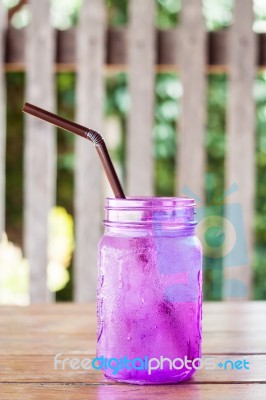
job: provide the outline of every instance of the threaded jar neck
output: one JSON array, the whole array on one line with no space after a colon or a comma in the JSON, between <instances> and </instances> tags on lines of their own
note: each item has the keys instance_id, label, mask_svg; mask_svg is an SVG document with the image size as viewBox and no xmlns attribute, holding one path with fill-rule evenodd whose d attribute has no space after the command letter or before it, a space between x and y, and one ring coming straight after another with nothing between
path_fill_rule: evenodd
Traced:
<instances>
[{"instance_id":1,"label":"threaded jar neck","mask_svg":"<svg viewBox=\"0 0 266 400\"><path fill-rule=\"evenodd\" d=\"M105 227L123 228L146 229L159 230L186 229L193 230L196 224L195 213L195 201L189 198L181 197L129 197L125 199L109 198L106 199L105 208L105 216L104 223Z\"/></svg>"}]
</instances>

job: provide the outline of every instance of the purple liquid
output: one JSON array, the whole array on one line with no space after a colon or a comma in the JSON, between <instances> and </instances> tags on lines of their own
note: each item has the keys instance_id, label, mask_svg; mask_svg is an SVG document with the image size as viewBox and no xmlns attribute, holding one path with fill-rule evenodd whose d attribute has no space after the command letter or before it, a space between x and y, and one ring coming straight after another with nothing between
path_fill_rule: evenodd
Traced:
<instances>
[{"instance_id":1,"label":"purple liquid","mask_svg":"<svg viewBox=\"0 0 266 400\"><path fill-rule=\"evenodd\" d=\"M173 360L177 358L193 360L201 357L201 306L202 302L201 273L201 247L197 237L190 235L166 236L161 230L159 234L135 237L115 236L104 236L99 245L98 306L98 332L97 357L122 359L126 356L131 360L137 357L143 359L147 357L160 359L161 356ZM169 363L165 362L162 369L158 368L153 371L122 368L114 374L110 367L104 370L105 376L119 381L142 384L178 382L189 378L195 372L195 368L190 369L184 366L180 369L170 368Z\"/></svg>"}]
</instances>

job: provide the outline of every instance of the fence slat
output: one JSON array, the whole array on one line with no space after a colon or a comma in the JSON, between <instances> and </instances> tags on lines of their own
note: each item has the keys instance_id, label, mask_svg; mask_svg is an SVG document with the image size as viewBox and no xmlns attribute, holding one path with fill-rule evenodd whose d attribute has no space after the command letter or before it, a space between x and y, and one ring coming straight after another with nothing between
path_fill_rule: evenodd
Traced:
<instances>
[{"instance_id":1,"label":"fence slat","mask_svg":"<svg viewBox=\"0 0 266 400\"><path fill-rule=\"evenodd\" d=\"M96 289L97 263L97 245L100 235L100 227L102 203L102 169L95 150L91 143L86 143L83 139L77 138L76 143L75 197L76 246L75 257L75 274L74 278L75 294L75 301L84 302L95 299ZM105 9L103 0L85 0L80 15L80 19L77 34L77 95L76 109L77 121L102 133L103 125L104 76L105 22Z\"/></svg>"},{"instance_id":2,"label":"fence slat","mask_svg":"<svg viewBox=\"0 0 266 400\"><path fill-rule=\"evenodd\" d=\"M152 136L154 113L154 71L155 57L154 0L130 0L129 45L128 63L129 79L129 88L131 99L131 105L128 124L127 151L127 195L153 195L153 144Z\"/></svg>"},{"instance_id":3,"label":"fence slat","mask_svg":"<svg viewBox=\"0 0 266 400\"><path fill-rule=\"evenodd\" d=\"M56 180L55 159L55 150L56 138L54 128L50 125L32 117L26 117L25 154L24 162L25 174L24 197L24 243L26 256L30 264L30 298L32 303L46 302L50 301L52 297L47 288L47 265L48 259L47 255L48 241L48 213L55 201L55 184ZM50 7L50 0L30 0L31 22L27 32L26 57L27 72L26 87L26 100L53 111L55 98L53 65L54 61L54 35L49 21Z\"/></svg>"},{"instance_id":4,"label":"fence slat","mask_svg":"<svg viewBox=\"0 0 266 400\"><path fill-rule=\"evenodd\" d=\"M6 16L5 9L1 1L0 4L0 241L5 228L5 159L6 137L6 125L5 88L5 83L3 66L4 50L4 35L6 23Z\"/></svg>"},{"instance_id":5,"label":"fence slat","mask_svg":"<svg viewBox=\"0 0 266 400\"><path fill-rule=\"evenodd\" d=\"M206 36L202 11L202 4L201 0L182 0L181 21L179 39L178 54L180 62L180 77L183 89L183 94L181 102L181 111L179 131L177 171L177 176L178 194L182 191L185 186L199 197L204 200L205 148L204 144L205 126L205 81L206 45Z\"/></svg>"},{"instance_id":6,"label":"fence slat","mask_svg":"<svg viewBox=\"0 0 266 400\"><path fill-rule=\"evenodd\" d=\"M227 187L236 183L240 190L228 198L228 205L226 209L227 219L235 222L235 245L237 248L238 258L233 254L224 263L224 283L223 294L225 299L235 298L238 294L240 298L250 298L252 274L251 267L251 259L253 244L254 205L255 165L255 110L252 89L255 73L256 49L255 35L252 30L253 20L253 0L235 0L234 15L234 23L230 32L228 45L229 53L229 68L230 74L229 87L227 152L226 173ZM241 215L236 221L236 212L229 204L233 201L242 205L246 239L246 243L241 227ZM238 257L247 251L248 255L246 261ZM241 282L245 285L241 294ZM230 237L230 244L234 240Z\"/></svg>"}]
</instances>

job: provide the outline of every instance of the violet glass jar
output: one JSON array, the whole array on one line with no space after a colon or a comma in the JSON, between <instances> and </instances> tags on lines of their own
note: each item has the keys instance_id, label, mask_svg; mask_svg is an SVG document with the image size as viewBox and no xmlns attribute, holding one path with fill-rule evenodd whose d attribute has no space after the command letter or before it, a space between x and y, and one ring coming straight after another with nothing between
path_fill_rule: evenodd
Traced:
<instances>
[{"instance_id":1,"label":"violet glass jar","mask_svg":"<svg viewBox=\"0 0 266 400\"><path fill-rule=\"evenodd\" d=\"M182 381L192 376L198 366L201 355L202 276L202 254L201 245L195 234L195 201L188 198L133 197L125 199L106 198L105 232L99 244L99 254L97 300L98 331L97 352L105 376L118 381L141 384L159 384Z\"/></svg>"}]
</instances>

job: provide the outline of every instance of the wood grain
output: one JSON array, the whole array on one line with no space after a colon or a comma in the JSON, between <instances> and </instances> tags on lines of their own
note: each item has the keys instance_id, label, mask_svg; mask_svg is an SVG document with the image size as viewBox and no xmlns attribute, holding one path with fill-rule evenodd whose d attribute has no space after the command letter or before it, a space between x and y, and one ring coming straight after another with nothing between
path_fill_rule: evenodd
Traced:
<instances>
[{"instance_id":1,"label":"wood grain","mask_svg":"<svg viewBox=\"0 0 266 400\"><path fill-rule=\"evenodd\" d=\"M75 160L75 216L76 242L74 264L74 288L75 300L79 302L85 302L95 298L96 290L97 260L97 245L101 234L102 204L102 168L94 146L89 142L81 138L76 138ZM81 11L76 41L77 49L77 82L76 121L103 134L104 75L105 21L105 9L103 0L85 0Z\"/></svg>"},{"instance_id":2,"label":"wood grain","mask_svg":"<svg viewBox=\"0 0 266 400\"><path fill-rule=\"evenodd\" d=\"M89 351L91 354L95 352L96 312L95 304L88 305L62 304L56 304L49 306L32 306L28 308L0 307L0 318L4 321L0 328L0 335L2 339L0 343L0 354L35 355L39 354L50 355L59 351ZM203 314L203 354L212 354L216 353L223 354L261 354L266 353L266 309L265 302L245 302L232 304L216 303L204 303ZM38 342L34 342L34 337L38 337Z\"/></svg>"},{"instance_id":3,"label":"wood grain","mask_svg":"<svg viewBox=\"0 0 266 400\"><path fill-rule=\"evenodd\" d=\"M225 299L240 298L251 298L252 292L252 281L253 249L255 197L255 109L253 95L253 84L255 75L256 47L255 36L252 30L253 18L253 0L236 0L234 4L234 23L230 32L228 45L230 74L229 79L228 114L227 128L228 132L227 143L226 178L227 188L234 184L238 185L238 191L227 198L226 219L233 223L234 229L226 229L226 234L229 239L230 247L233 242L237 248L237 254L230 253L230 249L225 249L225 253L229 254L224 260L224 275L223 290ZM236 215L236 210L229 204L238 203L242 210L244 226L242 228L242 214ZM246 254L247 252L247 257L239 257Z\"/></svg>"},{"instance_id":4,"label":"wood grain","mask_svg":"<svg viewBox=\"0 0 266 400\"><path fill-rule=\"evenodd\" d=\"M95 304L71 304L35 305L24 308L14 307L0 307L1 324L0 329L0 399L41 399L52 398L77 399L85 397L89 399L122 399L126 397L132 399L158 398L175 399L195 399L199 400L214 399L264 399L266 388L266 345L265 334L266 302L236 302L231 305L227 303L204 303L203 343L203 357L216 357L217 368L213 370L200 370L188 381L175 385L151 386L137 386L117 383L104 377L100 371L93 370L71 369L67 360L64 370L59 364L55 367L54 358L57 353L61 353L58 359L71 358L95 358L96 329ZM235 361L244 359L249 362L249 370L226 369L217 367L219 362L224 362L229 359ZM259 354L255 346L260 337L264 339ZM210 349L221 349L221 354L206 352ZM236 348L244 350L237 355ZM231 351L227 355L226 350L231 346ZM217 327L217 316L221 317Z\"/></svg>"},{"instance_id":5,"label":"wood grain","mask_svg":"<svg viewBox=\"0 0 266 400\"><path fill-rule=\"evenodd\" d=\"M6 383L10 382L31 383L55 383L68 383L101 384L116 384L113 380L105 378L101 371L93 369L83 369L80 362L87 362L91 361L96 357L95 352L76 351L70 352L65 352L61 350L49 355L20 355L16 354L1 357L1 361L2 365L0 375L0 381ZM266 355L258 355L242 354L236 355L232 354L224 355L209 354L202 357L203 360L214 363L215 369L210 370L202 369L198 370L188 382L205 384L212 382L221 383L236 382L240 383L249 382L266 383L265 371L266 365ZM244 368L239 370L231 367L231 363L227 360L234 362L246 360L248 370ZM76 361L77 369L72 369L69 364ZM221 368L217 365L221 362L226 366Z\"/></svg>"},{"instance_id":6,"label":"wood grain","mask_svg":"<svg viewBox=\"0 0 266 400\"><path fill-rule=\"evenodd\" d=\"M154 71L155 57L154 4L154 0L130 0L129 21L128 63L129 79L129 92L131 100L128 125L127 144L127 195L135 196L138 195L144 196L153 194L153 139L154 107Z\"/></svg>"},{"instance_id":7,"label":"wood grain","mask_svg":"<svg viewBox=\"0 0 266 400\"><path fill-rule=\"evenodd\" d=\"M2 61L4 57L5 47L4 39L6 24L6 14L4 6L1 1L0 6L0 241L2 237L2 233L5 231L5 162L6 140L6 117L5 94L5 81L4 70Z\"/></svg>"},{"instance_id":8,"label":"wood grain","mask_svg":"<svg viewBox=\"0 0 266 400\"><path fill-rule=\"evenodd\" d=\"M45 334L49 331L53 333L63 333L67 330L69 334L81 334L94 329L96 325L96 306L94 303L90 304L84 304L66 303L55 303L44 307L37 305L32 305L29 307L22 307L18 309L16 306L0 307L0 318L5 320L5 324L0 324L0 334L4 334L11 333L19 335L29 331L34 335L42 332ZM224 303L220 302L207 302L203 303L203 330L207 333L224 332L237 333L241 332L252 333L263 333L266 329L266 315L265 302L242 302L241 305L237 302ZM69 323L72 319L75 319L75 325Z\"/></svg>"},{"instance_id":9,"label":"wood grain","mask_svg":"<svg viewBox=\"0 0 266 400\"><path fill-rule=\"evenodd\" d=\"M183 89L183 93L181 101L181 109L177 149L177 193L180 194L185 187L187 188L203 201L204 197L205 151L204 139L205 133L205 74L206 52L206 37L202 12L202 4L201 0L185 0L182 4L180 35L178 45L178 53L180 60L180 77Z\"/></svg>"},{"instance_id":10,"label":"wood grain","mask_svg":"<svg viewBox=\"0 0 266 400\"><path fill-rule=\"evenodd\" d=\"M25 176L24 193L24 243L25 255L29 262L30 268L30 299L32 303L37 303L51 301L52 297L47 288L48 240L48 214L55 202L56 162L56 141L55 130L53 126L31 116L27 116L25 128L24 167ZM26 81L26 101L54 112L55 101L53 64L54 60L54 39L53 30L49 23L50 15L50 4L49 0L40 1L36 0L30 0L31 12L31 22L28 28L27 34L26 57L27 72Z\"/></svg>"},{"instance_id":11,"label":"wood grain","mask_svg":"<svg viewBox=\"0 0 266 400\"><path fill-rule=\"evenodd\" d=\"M48 399L54 399L79 400L90 399L105 400L123 400L127 398L134 400L142 400L159 399L174 400L178 399L183 400L217 400L234 399L249 400L253 398L257 400L265 400L266 384L214 384L207 384L203 385L193 384L166 385L160 386L132 386L120 384L118 385L99 385L94 386L82 384L60 384L28 384L16 384L5 384L0 386L2 399L20 400L25 397L29 400Z\"/></svg>"},{"instance_id":12,"label":"wood grain","mask_svg":"<svg viewBox=\"0 0 266 400\"><path fill-rule=\"evenodd\" d=\"M39 334L39 344L35 343L35 334L27 334L23 340L20 335L12 334L12 344L8 338L0 344L0 351L7 355L11 353L17 355L26 354L35 355L40 353L52 355L60 352L85 351L88 349L95 349L95 335L77 334L71 333L68 335L63 332L47 333ZM257 334L247 332L243 333L213 332L206 332L203 344L203 350L204 354L227 354L225 355L236 354L265 353L266 344L265 331Z\"/></svg>"}]
</instances>

